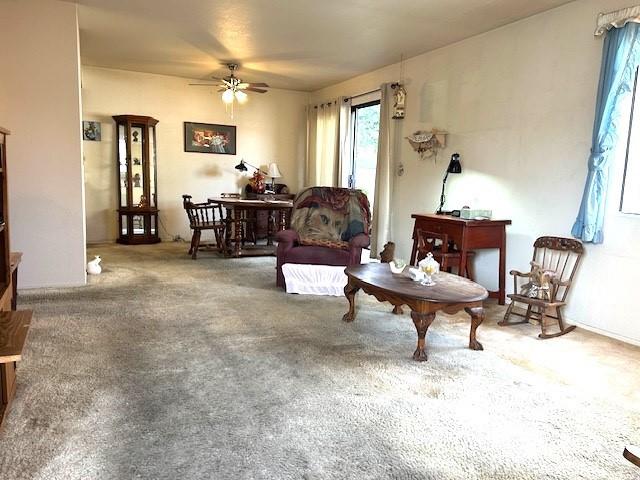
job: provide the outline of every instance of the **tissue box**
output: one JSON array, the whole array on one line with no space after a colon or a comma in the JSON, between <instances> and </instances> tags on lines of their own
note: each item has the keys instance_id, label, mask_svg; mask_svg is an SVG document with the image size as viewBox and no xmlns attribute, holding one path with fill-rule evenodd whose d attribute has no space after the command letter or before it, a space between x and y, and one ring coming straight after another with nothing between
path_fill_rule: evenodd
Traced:
<instances>
[{"instance_id":1,"label":"tissue box","mask_svg":"<svg viewBox=\"0 0 640 480\"><path fill-rule=\"evenodd\" d=\"M464 219L473 219L479 217L490 219L492 215L492 210L486 209L460 209L460 217Z\"/></svg>"}]
</instances>

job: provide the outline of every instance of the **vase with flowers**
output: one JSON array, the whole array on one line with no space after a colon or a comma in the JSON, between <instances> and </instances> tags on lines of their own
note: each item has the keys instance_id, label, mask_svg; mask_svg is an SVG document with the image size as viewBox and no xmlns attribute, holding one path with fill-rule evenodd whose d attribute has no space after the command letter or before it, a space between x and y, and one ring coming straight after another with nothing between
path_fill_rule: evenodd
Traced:
<instances>
[{"instance_id":1,"label":"vase with flowers","mask_svg":"<svg viewBox=\"0 0 640 480\"><path fill-rule=\"evenodd\" d=\"M249 182L253 191L256 193L264 193L266 186L265 181L265 177L260 171L256 171L253 175Z\"/></svg>"}]
</instances>

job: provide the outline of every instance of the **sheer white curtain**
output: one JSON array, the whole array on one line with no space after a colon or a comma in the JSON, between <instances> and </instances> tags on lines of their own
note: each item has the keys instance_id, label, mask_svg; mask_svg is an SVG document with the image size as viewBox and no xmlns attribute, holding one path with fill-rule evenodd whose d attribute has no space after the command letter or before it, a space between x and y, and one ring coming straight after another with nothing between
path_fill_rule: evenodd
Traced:
<instances>
[{"instance_id":1,"label":"sheer white curtain","mask_svg":"<svg viewBox=\"0 0 640 480\"><path fill-rule=\"evenodd\" d=\"M394 90L391 83L381 84L380 124L379 130L375 193L372 216L371 255L374 259L383 248L385 243L389 240L391 228L391 205L393 194L393 186L395 157L394 153L395 147L395 122L392 118L394 102Z\"/></svg>"},{"instance_id":2,"label":"sheer white curtain","mask_svg":"<svg viewBox=\"0 0 640 480\"><path fill-rule=\"evenodd\" d=\"M341 97L339 103L339 159L336 186L343 187L348 187L348 180L350 172L350 168L352 155L352 148L351 144L352 138L351 109L352 103L350 97Z\"/></svg>"},{"instance_id":3,"label":"sheer white curtain","mask_svg":"<svg viewBox=\"0 0 640 480\"><path fill-rule=\"evenodd\" d=\"M307 155L307 163L305 183L308 186L335 186L339 169L339 104L337 99L332 101L308 107L307 126L308 130Z\"/></svg>"}]
</instances>

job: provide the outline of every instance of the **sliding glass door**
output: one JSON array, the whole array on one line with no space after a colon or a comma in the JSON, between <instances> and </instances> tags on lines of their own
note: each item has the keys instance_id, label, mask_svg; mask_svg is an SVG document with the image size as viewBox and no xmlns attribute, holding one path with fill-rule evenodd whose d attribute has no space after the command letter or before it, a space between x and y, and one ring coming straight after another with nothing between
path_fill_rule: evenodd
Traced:
<instances>
[{"instance_id":1,"label":"sliding glass door","mask_svg":"<svg viewBox=\"0 0 640 480\"><path fill-rule=\"evenodd\" d=\"M351 118L352 132L352 152L348 178L348 188L361 189L366 195L373 206L375 187L378 142L378 136L380 120L380 101L377 100L352 106Z\"/></svg>"}]
</instances>

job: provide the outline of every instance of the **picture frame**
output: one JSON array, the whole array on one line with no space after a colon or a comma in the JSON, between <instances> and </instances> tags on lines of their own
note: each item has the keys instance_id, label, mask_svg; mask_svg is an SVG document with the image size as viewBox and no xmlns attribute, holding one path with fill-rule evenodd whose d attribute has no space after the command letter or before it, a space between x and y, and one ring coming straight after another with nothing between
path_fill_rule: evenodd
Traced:
<instances>
[{"instance_id":1,"label":"picture frame","mask_svg":"<svg viewBox=\"0 0 640 480\"><path fill-rule=\"evenodd\" d=\"M96 121L83 121L82 131L83 135L83 140L88 141L101 141L101 123Z\"/></svg>"},{"instance_id":2,"label":"picture frame","mask_svg":"<svg viewBox=\"0 0 640 480\"><path fill-rule=\"evenodd\" d=\"M212 124L193 122L184 122L184 151L195 153L208 153L226 155L236 155L236 126L230 125Z\"/></svg>"}]
</instances>

